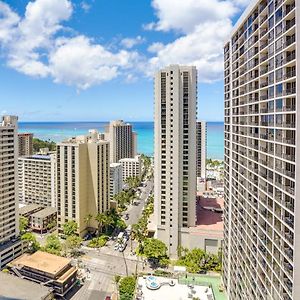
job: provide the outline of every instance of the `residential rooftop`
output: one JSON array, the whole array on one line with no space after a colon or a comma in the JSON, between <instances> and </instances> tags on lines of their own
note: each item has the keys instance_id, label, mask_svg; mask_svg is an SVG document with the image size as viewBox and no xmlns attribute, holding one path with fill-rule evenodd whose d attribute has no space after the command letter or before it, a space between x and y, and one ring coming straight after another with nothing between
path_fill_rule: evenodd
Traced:
<instances>
[{"instance_id":1,"label":"residential rooftop","mask_svg":"<svg viewBox=\"0 0 300 300\"><path fill-rule=\"evenodd\" d=\"M20 278L6 273L0 272L0 299L6 299L29 300L35 300L52 299L48 297L52 294L52 289L25 279Z\"/></svg>"}]
</instances>

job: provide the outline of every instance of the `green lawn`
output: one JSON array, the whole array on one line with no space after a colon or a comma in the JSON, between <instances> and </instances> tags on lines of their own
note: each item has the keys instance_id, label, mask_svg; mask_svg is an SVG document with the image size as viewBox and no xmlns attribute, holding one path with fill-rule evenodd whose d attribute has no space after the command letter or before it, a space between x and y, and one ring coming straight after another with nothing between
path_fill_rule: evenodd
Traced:
<instances>
[{"instance_id":1,"label":"green lawn","mask_svg":"<svg viewBox=\"0 0 300 300\"><path fill-rule=\"evenodd\" d=\"M215 298L215 300L227 300L227 296L226 296L225 292L221 292L219 291L219 287L221 283L221 278L220 276L200 275L196 274L194 275L190 274L186 276L184 275L183 275L179 277L179 283L184 284L204 285L212 286L213 291Z\"/></svg>"}]
</instances>

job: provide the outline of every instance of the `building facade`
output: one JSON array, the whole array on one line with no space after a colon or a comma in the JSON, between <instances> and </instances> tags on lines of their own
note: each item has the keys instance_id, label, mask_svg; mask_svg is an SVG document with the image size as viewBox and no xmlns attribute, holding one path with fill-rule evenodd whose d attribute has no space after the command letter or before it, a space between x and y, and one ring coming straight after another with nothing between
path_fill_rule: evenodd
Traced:
<instances>
[{"instance_id":1,"label":"building facade","mask_svg":"<svg viewBox=\"0 0 300 300\"><path fill-rule=\"evenodd\" d=\"M110 207L110 178L109 155L109 142L100 140L90 135L85 136L80 136L68 140L57 145L57 195L58 227L60 233L62 229L64 223L70 220L75 220L79 228L78 230L80 235L84 235L87 230L87 225L85 219L90 213L93 217L88 226L95 229L98 227L94 217L99 213L107 211Z\"/></svg>"},{"instance_id":2,"label":"building facade","mask_svg":"<svg viewBox=\"0 0 300 300\"><path fill-rule=\"evenodd\" d=\"M18 150L18 137L17 133L18 127L18 118L15 116L3 116L0 125L0 206L0 270L10 261L24 252L22 243L18 237L19 235L19 224L18 201L18 186L17 182L18 178L17 172Z\"/></svg>"},{"instance_id":3,"label":"building facade","mask_svg":"<svg viewBox=\"0 0 300 300\"><path fill-rule=\"evenodd\" d=\"M206 162L207 142L207 131L206 122L204 121L197 121L196 127L197 137L197 177L199 177L205 179L206 177Z\"/></svg>"},{"instance_id":4,"label":"building facade","mask_svg":"<svg viewBox=\"0 0 300 300\"><path fill-rule=\"evenodd\" d=\"M18 133L18 142L19 152L19 156L29 156L33 154L33 133Z\"/></svg>"},{"instance_id":5,"label":"building facade","mask_svg":"<svg viewBox=\"0 0 300 300\"><path fill-rule=\"evenodd\" d=\"M156 73L155 78L155 98L154 133L155 137L154 162L154 216L157 228L157 237L166 243L171 259L177 256L178 246L182 245L182 235L186 234L190 226L195 226L196 206L196 125L197 103L197 71L195 67L172 65Z\"/></svg>"},{"instance_id":6,"label":"building facade","mask_svg":"<svg viewBox=\"0 0 300 300\"><path fill-rule=\"evenodd\" d=\"M48 155L35 155L29 156L19 157L18 162L19 196L19 202L26 204L36 204L44 206L49 206L56 207L56 155L57 154L53 153Z\"/></svg>"},{"instance_id":7,"label":"building facade","mask_svg":"<svg viewBox=\"0 0 300 300\"><path fill-rule=\"evenodd\" d=\"M138 155L133 158L125 158L120 160L119 162L120 162L122 166L122 170L123 182L125 182L128 177L141 177L142 173L142 164L141 157L142 156Z\"/></svg>"},{"instance_id":8,"label":"building facade","mask_svg":"<svg viewBox=\"0 0 300 300\"><path fill-rule=\"evenodd\" d=\"M113 200L115 195L121 192L123 188L122 167L122 164L120 163L111 163L110 166L110 198L111 202Z\"/></svg>"},{"instance_id":9,"label":"building facade","mask_svg":"<svg viewBox=\"0 0 300 300\"><path fill-rule=\"evenodd\" d=\"M132 124L126 123L122 120L116 120L111 122L106 128L105 131L105 139L110 142L110 157L111 163L118 163L120 159L127 158L134 158L136 154L137 138L136 132L133 132Z\"/></svg>"},{"instance_id":10,"label":"building facade","mask_svg":"<svg viewBox=\"0 0 300 300\"><path fill-rule=\"evenodd\" d=\"M298 56L297 44L300 39L298 27L296 23L300 16L299 1L285 0L281 1L253 1L238 21L224 50L225 68L225 209L224 217L223 278L230 300L242 299L253 300L259 299L286 300L299 299L300 289L300 220L299 216L300 208L296 201L300 191L299 177L300 172L299 153L299 142L296 131L300 132L300 120L296 116L300 107L296 103L299 90L296 77L300 70L296 63Z\"/></svg>"}]
</instances>

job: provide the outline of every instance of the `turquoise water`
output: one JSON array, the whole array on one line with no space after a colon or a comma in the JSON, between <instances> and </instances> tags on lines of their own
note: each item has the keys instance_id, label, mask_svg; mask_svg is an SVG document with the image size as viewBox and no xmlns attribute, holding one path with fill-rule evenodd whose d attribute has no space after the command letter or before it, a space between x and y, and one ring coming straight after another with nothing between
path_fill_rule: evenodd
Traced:
<instances>
[{"instance_id":1,"label":"turquoise water","mask_svg":"<svg viewBox=\"0 0 300 300\"><path fill-rule=\"evenodd\" d=\"M59 142L65 139L73 136L86 134L89 129L96 129L104 133L104 127L109 123L105 122L19 122L19 132L33 132L35 137L45 140L52 140L56 142ZM207 157L215 159L223 159L224 151L224 126L223 122L207 122ZM138 135L138 152L147 154L148 155L153 155L153 122L131 122Z\"/></svg>"}]
</instances>

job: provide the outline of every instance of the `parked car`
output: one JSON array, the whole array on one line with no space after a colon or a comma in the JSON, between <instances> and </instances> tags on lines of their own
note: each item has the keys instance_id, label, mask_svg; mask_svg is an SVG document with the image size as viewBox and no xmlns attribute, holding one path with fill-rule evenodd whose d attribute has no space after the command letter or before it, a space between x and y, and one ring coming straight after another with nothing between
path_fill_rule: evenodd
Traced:
<instances>
[{"instance_id":1,"label":"parked car","mask_svg":"<svg viewBox=\"0 0 300 300\"><path fill-rule=\"evenodd\" d=\"M126 214L124 218L125 220L129 220L129 214Z\"/></svg>"},{"instance_id":2,"label":"parked car","mask_svg":"<svg viewBox=\"0 0 300 300\"><path fill-rule=\"evenodd\" d=\"M111 297L110 296L106 296L105 299L106 300L111 300Z\"/></svg>"},{"instance_id":3,"label":"parked car","mask_svg":"<svg viewBox=\"0 0 300 300\"><path fill-rule=\"evenodd\" d=\"M127 243L123 243L125 244L120 245L119 250L121 252L123 252L125 249L127 245Z\"/></svg>"}]
</instances>

